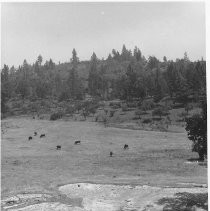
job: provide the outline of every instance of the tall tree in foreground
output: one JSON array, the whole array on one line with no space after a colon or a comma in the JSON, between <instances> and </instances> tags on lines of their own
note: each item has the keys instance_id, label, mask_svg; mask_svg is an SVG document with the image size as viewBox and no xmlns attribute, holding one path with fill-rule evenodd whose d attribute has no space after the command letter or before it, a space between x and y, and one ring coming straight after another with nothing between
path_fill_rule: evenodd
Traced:
<instances>
[{"instance_id":1,"label":"tall tree in foreground","mask_svg":"<svg viewBox=\"0 0 210 211\"><path fill-rule=\"evenodd\" d=\"M193 143L192 151L196 152L199 154L199 158L202 162L203 161L205 156L207 156L207 109L206 92L204 91L202 96L201 99L202 115L196 114L191 117L186 119L186 130L188 134L188 137Z\"/></svg>"}]
</instances>

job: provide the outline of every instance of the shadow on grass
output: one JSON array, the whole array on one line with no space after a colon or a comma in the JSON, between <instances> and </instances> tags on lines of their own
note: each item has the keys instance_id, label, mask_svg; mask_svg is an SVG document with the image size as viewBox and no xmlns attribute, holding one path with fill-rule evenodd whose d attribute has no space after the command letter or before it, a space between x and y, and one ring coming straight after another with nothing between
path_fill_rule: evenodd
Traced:
<instances>
[{"instance_id":1,"label":"shadow on grass","mask_svg":"<svg viewBox=\"0 0 210 211\"><path fill-rule=\"evenodd\" d=\"M207 168L207 162L202 162L198 164L201 166L203 166Z\"/></svg>"},{"instance_id":2,"label":"shadow on grass","mask_svg":"<svg viewBox=\"0 0 210 211\"><path fill-rule=\"evenodd\" d=\"M187 161L194 162L199 162L200 161L199 158L190 158L186 160L189 160Z\"/></svg>"},{"instance_id":3,"label":"shadow on grass","mask_svg":"<svg viewBox=\"0 0 210 211\"><path fill-rule=\"evenodd\" d=\"M164 204L163 211L192 211L196 210L195 207L205 209L203 210L208 210L208 193L195 193L181 192L183 193L179 193L175 194L175 197L166 197L161 199L156 203L163 206Z\"/></svg>"},{"instance_id":4,"label":"shadow on grass","mask_svg":"<svg viewBox=\"0 0 210 211\"><path fill-rule=\"evenodd\" d=\"M186 159L190 162L195 162L199 164L197 165L203 166L207 168L207 161L202 161L198 158L189 158L191 159Z\"/></svg>"}]
</instances>

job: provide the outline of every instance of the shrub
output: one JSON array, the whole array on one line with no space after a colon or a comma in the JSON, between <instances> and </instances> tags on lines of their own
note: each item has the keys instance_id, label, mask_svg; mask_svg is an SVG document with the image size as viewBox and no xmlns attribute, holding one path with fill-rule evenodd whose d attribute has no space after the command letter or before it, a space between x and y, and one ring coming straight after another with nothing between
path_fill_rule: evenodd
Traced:
<instances>
[{"instance_id":1,"label":"shrub","mask_svg":"<svg viewBox=\"0 0 210 211\"><path fill-rule=\"evenodd\" d=\"M154 109L152 113L152 116L160 116L160 119L162 117L163 113L164 113L162 108L160 107L155 109Z\"/></svg>"},{"instance_id":2,"label":"shrub","mask_svg":"<svg viewBox=\"0 0 210 211\"><path fill-rule=\"evenodd\" d=\"M109 117L113 117L115 112L115 110L110 110L110 112Z\"/></svg>"},{"instance_id":3,"label":"shrub","mask_svg":"<svg viewBox=\"0 0 210 211\"><path fill-rule=\"evenodd\" d=\"M125 112L121 112L120 115L125 115L126 113Z\"/></svg>"},{"instance_id":4,"label":"shrub","mask_svg":"<svg viewBox=\"0 0 210 211\"><path fill-rule=\"evenodd\" d=\"M43 100L41 100L40 103L40 105L44 107L48 107L49 103L47 101Z\"/></svg>"},{"instance_id":5,"label":"shrub","mask_svg":"<svg viewBox=\"0 0 210 211\"><path fill-rule=\"evenodd\" d=\"M172 106L173 109L183 108L184 106L184 104L182 103L174 103Z\"/></svg>"},{"instance_id":6,"label":"shrub","mask_svg":"<svg viewBox=\"0 0 210 211\"><path fill-rule=\"evenodd\" d=\"M73 114L75 110L73 106L68 106L65 111L65 113L69 114Z\"/></svg>"},{"instance_id":7,"label":"shrub","mask_svg":"<svg viewBox=\"0 0 210 211\"><path fill-rule=\"evenodd\" d=\"M92 101L87 101L83 102L83 105L82 103L81 107L86 116L90 114L95 114L97 109L99 106L99 105L98 101L94 100Z\"/></svg>"},{"instance_id":8,"label":"shrub","mask_svg":"<svg viewBox=\"0 0 210 211\"><path fill-rule=\"evenodd\" d=\"M139 102L127 102L127 106L130 108L134 108L137 107L138 103Z\"/></svg>"},{"instance_id":9,"label":"shrub","mask_svg":"<svg viewBox=\"0 0 210 211\"><path fill-rule=\"evenodd\" d=\"M189 103L185 106L185 110L187 113L187 115L189 111L193 109L193 105Z\"/></svg>"},{"instance_id":10,"label":"shrub","mask_svg":"<svg viewBox=\"0 0 210 211\"><path fill-rule=\"evenodd\" d=\"M182 118L186 118L188 114L186 111L184 111L178 114L178 116Z\"/></svg>"},{"instance_id":11,"label":"shrub","mask_svg":"<svg viewBox=\"0 0 210 211\"><path fill-rule=\"evenodd\" d=\"M110 102L109 105L111 107L116 108L116 109L121 107L121 103L119 102Z\"/></svg>"},{"instance_id":12,"label":"shrub","mask_svg":"<svg viewBox=\"0 0 210 211\"><path fill-rule=\"evenodd\" d=\"M74 106L75 109L78 113L82 108L83 106L81 102L76 102Z\"/></svg>"},{"instance_id":13,"label":"shrub","mask_svg":"<svg viewBox=\"0 0 210 211\"><path fill-rule=\"evenodd\" d=\"M90 105L86 108L88 113L93 114L95 114L97 109L97 105L94 105L92 104Z\"/></svg>"},{"instance_id":14,"label":"shrub","mask_svg":"<svg viewBox=\"0 0 210 211\"><path fill-rule=\"evenodd\" d=\"M163 119L159 117L153 117L152 120L157 121L161 121Z\"/></svg>"},{"instance_id":15,"label":"shrub","mask_svg":"<svg viewBox=\"0 0 210 211\"><path fill-rule=\"evenodd\" d=\"M29 109L33 112L37 112L39 109L39 107L37 103L32 103L29 105Z\"/></svg>"},{"instance_id":16,"label":"shrub","mask_svg":"<svg viewBox=\"0 0 210 211\"><path fill-rule=\"evenodd\" d=\"M153 109L155 106L155 105L154 101L150 99L151 100L145 100L142 102L141 109L145 111Z\"/></svg>"},{"instance_id":17,"label":"shrub","mask_svg":"<svg viewBox=\"0 0 210 211\"><path fill-rule=\"evenodd\" d=\"M162 116L166 116L170 114L169 113L167 109L163 107L159 107L155 109L154 109L152 113L152 116L159 116L161 119Z\"/></svg>"},{"instance_id":18,"label":"shrub","mask_svg":"<svg viewBox=\"0 0 210 211\"><path fill-rule=\"evenodd\" d=\"M142 122L146 124L153 122L152 121L152 119L148 118L146 120L145 118Z\"/></svg>"},{"instance_id":19,"label":"shrub","mask_svg":"<svg viewBox=\"0 0 210 211\"><path fill-rule=\"evenodd\" d=\"M60 95L58 100L59 102L67 100L69 97L67 92L62 92Z\"/></svg>"},{"instance_id":20,"label":"shrub","mask_svg":"<svg viewBox=\"0 0 210 211\"><path fill-rule=\"evenodd\" d=\"M125 104L122 105L122 110L123 112L128 111L129 111L128 106Z\"/></svg>"},{"instance_id":21,"label":"shrub","mask_svg":"<svg viewBox=\"0 0 210 211\"><path fill-rule=\"evenodd\" d=\"M7 117L8 116L4 113L1 113L1 119L3 119Z\"/></svg>"},{"instance_id":22,"label":"shrub","mask_svg":"<svg viewBox=\"0 0 210 211\"><path fill-rule=\"evenodd\" d=\"M112 106L113 109L117 109L121 107L120 105L120 107L117 105Z\"/></svg>"},{"instance_id":23,"label":"shrub","mask_svg":"<svg viewBox=\"0 0 210 211\"><path fill-rule=\"evenodd\" d=\"M104 107L105 106L105 102L101 101L99 101L98 104L99 107Z\"/></svg>"},{"instance_id":24,"label":"shrub","mask_svg":"<svg viewBox=\"0 0 210 211\"><path fill-rule=\"evenodd\" d=\"M138 120L141 119L137 116L135 116L131 119L136 120Z\"/></svg>"},{"instance_id":25,"label":"shrub","mask_svg":"<svg viewBox=\"0 0 210 211\"><path fill-rule=\"evenodd\" d=\"M22 102L20 101L16 101L12 103L12 106L15 108L21 108L22 106Z\"/></svg>"},{"instance_id":26,"label":"shrub","mask_svg":"<svg viewBox=\"0 0 210 211\"><path fill-rule=\"evenodd\" d=\"M145 111L137 110L136 112L135 110L135 115L138 116L138 119L141 119L141 116L147 114Z\"/></svg>"},{"instance_id":27,"label":"shrub","mask_svg":"<svg viewBox=\"0 0 210 211\"><path fill-rule=\"evenodd\" d=\"M63 114L62 112L57 112L52 114L51 113L50 120L52 120L52 121L62 118Z\"/></svg>"},{"instance_id":28,"label":"shrub","mask_svg":"<svg viewBox=\"0 0 210 211\"><path fill-rule=\"evenodd\" d=\"M181 119L177 119L176 122L184 122L186 120L183 118L179 118Z\"/></svg>"}]
</instances>

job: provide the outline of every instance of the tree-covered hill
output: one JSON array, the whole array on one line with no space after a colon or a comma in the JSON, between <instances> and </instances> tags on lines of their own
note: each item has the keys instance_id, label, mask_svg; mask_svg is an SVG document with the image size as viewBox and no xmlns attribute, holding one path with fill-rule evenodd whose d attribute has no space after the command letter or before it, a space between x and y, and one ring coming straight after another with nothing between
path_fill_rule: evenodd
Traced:
<instances>
[{"instance_id":1,"label":"tree-covered hill","mask_svg":"<svg viewBox=\"0 0 210 211\"><path fill-rule=\"evenodd\" d=\"M129 50L123 45L122 51L118 52L114 48L106 59L98 59L94 52L89 61L80 61L75 49L73 49L72 56L69 62L56 64L51 60L44 62L40 54L34 64L28 64L26 60L17 68L9 67L5 64L1 72L1 96L2 113L6 112L6 103L11 99L17 98L23 100L52 98L62 102L70 99L75 100L83 100L88 93L94 98L101 100L120 99L130 101L137 98L141 103L146 97L152 97L156 103L168 95L174 102L181 103L185 105L189 102L198 102L200 93L206 89L206 62L202 60L200 61L190 61L186 52L183 57L174 61L168 61L165 55L161 62L156 57L151 56L147 59L143 56L139 48L135 47L133 51Z\"/></svg>"}]
</instances>

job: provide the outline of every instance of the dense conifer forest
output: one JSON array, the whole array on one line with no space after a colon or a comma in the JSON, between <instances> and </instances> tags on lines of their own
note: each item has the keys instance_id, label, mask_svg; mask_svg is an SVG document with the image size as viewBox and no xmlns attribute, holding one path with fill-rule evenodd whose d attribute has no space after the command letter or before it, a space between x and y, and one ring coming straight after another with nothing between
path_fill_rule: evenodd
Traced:
<instances>
[{"instance_id":1,"label":"dense conifer forest","mask_svg":"<svg viewBox=\"0 0 210 211\"><path fill-rule=\"evenodd\" d=\"M124 44L120 53L114 49L112 51L106 59L98 59L94 52L88 61L80 61L75 49L73 49L70 62L56 64L51 60L44 62L41 54L33 64L29 64L26 60L17 68L9 67L5 64L1 72L1 91L2 97L1 99L2 113L7 112L6 103L11 99L16 98L27 99L31 100L48 98L60 101L65 101L70 99L75 100L84 100L85 96L89 95L98 100L106 100L119 99L129 101L136 99L142 102L145 98L152 97L154 102L158 102L165 97L168 96L172 98L174 102L182 103L185 107L188 102L198 102L200 94L206 91L206 63L203 59L199 61L190 61L186 52L183 57L175 61L169 60L164 56L162 61L158 60L155 56L150 56L146 59L139 48L135 47L133 51L128 50Z\"/></svg>"}]
</instances>

